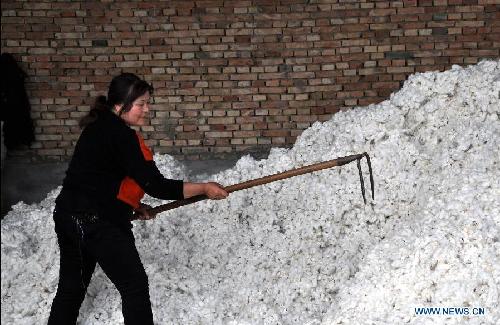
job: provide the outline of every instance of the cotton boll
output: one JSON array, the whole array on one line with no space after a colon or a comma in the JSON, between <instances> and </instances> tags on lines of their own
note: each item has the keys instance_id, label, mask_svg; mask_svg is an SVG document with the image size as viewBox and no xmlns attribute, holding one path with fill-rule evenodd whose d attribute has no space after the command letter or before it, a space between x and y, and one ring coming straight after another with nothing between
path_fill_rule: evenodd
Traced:
<instances>
[{"instance_id":1,"label":"cotton boll","mask_svg":"<svg viewBox=\"0 0 500 325\"><path fill-rule=\"evenodd\" d=\"M153 159L160 170L164 177L172 179L184 179L187 174L187 168L174 158L169 155L162 155L155 153Z\"/></svg>"}]
</instances>

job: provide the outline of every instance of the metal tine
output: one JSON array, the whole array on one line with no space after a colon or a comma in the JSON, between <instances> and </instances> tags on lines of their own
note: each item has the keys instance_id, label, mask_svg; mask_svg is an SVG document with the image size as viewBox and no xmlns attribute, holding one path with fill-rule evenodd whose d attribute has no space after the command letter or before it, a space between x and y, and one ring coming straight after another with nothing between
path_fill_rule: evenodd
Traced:
<instances>
[{"instance_id":1,"label":"metal tine","mask_svg":"<svg viewBox=\"0 0 500 325\"><path fill-rule=\"evenodd\" d=\"M365 205L366 203L366 199L365 192L364 183L361 166L360 162L361 158L358 158L357 161L357 166L358 168L361 185L361 190L364 202Z\"/></svg>"},{"instance_id":2,"label":"metal tine","mask_svg":"<svg viewBox=\"0 0 500 325\"><path fill-rule=\"evenodd\" d=\"M366 157L369 170L370 178L370 187L372 195L372 200L374 200L374 184L373 173L371 165L371 163L369 155L366 152L361 155L361 157L357 158L357 165L359 173L360 180L361 186L361 190L364 202L366 205L366 198L364 182L361 166L360 162L362 158L362 157Z\"/></svg>"},{"instance_id":3,"label":"metal tine","mask_svg":"<svg viewBox=\"0 0 500 325\"><path fill-rule=\"evenodd\" d=\"M374 199L374 182L373 175L370 158L368 154L366 152L362 155L366 157L369 170L370 177L370 181L372 196L373 201Z\"/></svg>"}]
</instances>

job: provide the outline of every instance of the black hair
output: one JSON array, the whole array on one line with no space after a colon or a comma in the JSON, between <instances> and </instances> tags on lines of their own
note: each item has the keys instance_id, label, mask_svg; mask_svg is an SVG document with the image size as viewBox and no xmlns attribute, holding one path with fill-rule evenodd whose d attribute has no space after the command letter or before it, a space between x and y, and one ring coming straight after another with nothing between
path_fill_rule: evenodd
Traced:
<instances>
[{"instance_id":1,"label":"black hair","mask_svg":"<svg viewBox=\"0 0 500 325\"><path fill-rule=\"evenodd\" d=\"M154 90L152 86L132 73L123 73L113 78L109 86L107 97L102 95L97 97L94 104L89 113L80 120L79 124L82 128L89 124L93 123L99 117L99 113L103 111L111 111L115 105L124 105L120 111L120 114L129 111L132 107L135 100L146 93L152 94Z\"/></svg>"}]
</instances>

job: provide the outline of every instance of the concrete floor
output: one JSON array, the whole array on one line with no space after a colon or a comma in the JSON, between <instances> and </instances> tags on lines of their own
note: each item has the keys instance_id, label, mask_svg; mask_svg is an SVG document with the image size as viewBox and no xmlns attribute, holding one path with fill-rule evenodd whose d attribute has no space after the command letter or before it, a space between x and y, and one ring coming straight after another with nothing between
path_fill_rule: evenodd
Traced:
<instances>
[{"instance_id":1,"label":"concrete floor","mask_svg":"<svg viewBox=\"0 0 500 325\"><path fill-rule=\"evenodd\" d=\"M2 218L11 208L16 202L22 201L28 204L37 203L44 199L50 191L61 185L67 168L67 163L57 162L28 162L25 157L14 156L2 151L1 190L1 214ZM183 161L189 172L188 176L193 176L203 174L213 174L226 169L233 167L238 159L233 157L233 159L221 160Z\"/></svg>"}]
</instances>

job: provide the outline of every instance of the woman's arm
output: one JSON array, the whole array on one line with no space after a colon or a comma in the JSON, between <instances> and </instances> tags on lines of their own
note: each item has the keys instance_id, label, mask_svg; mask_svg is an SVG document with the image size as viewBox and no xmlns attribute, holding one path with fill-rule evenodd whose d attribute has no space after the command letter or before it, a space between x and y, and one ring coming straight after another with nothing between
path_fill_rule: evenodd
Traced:
<instances>
[{"instance_id":1,"label":"woman's arm","mask_svg":"<svg viewBox=\"0 0 500 325\"><path fill-rule=\"evenodd\" d=\"M193 196L202 195L206 195L209 199L218 200L226 198L229 195L222 185L214 182L202 183L195 183L183 182L183 195L185 199ZM154 214L150 214L146 211L152 207L141 203L140 208L136 209L134 216L131 220L149 220L154 218L157 216Z\"/></svg>"},{"instance_id":2,"label":"woman's arm","mask_svg":"<svg viewBox=\"0 0 500 325\"><path fill-rule=\"evenodd\" d=\"M214 182L202 183L197 183L183 182L183 192L184 198L188 198L199 195L206 195L210 199L225 199L228 195L223 186L219 184Z\"/></svg>"}]
</instances>

